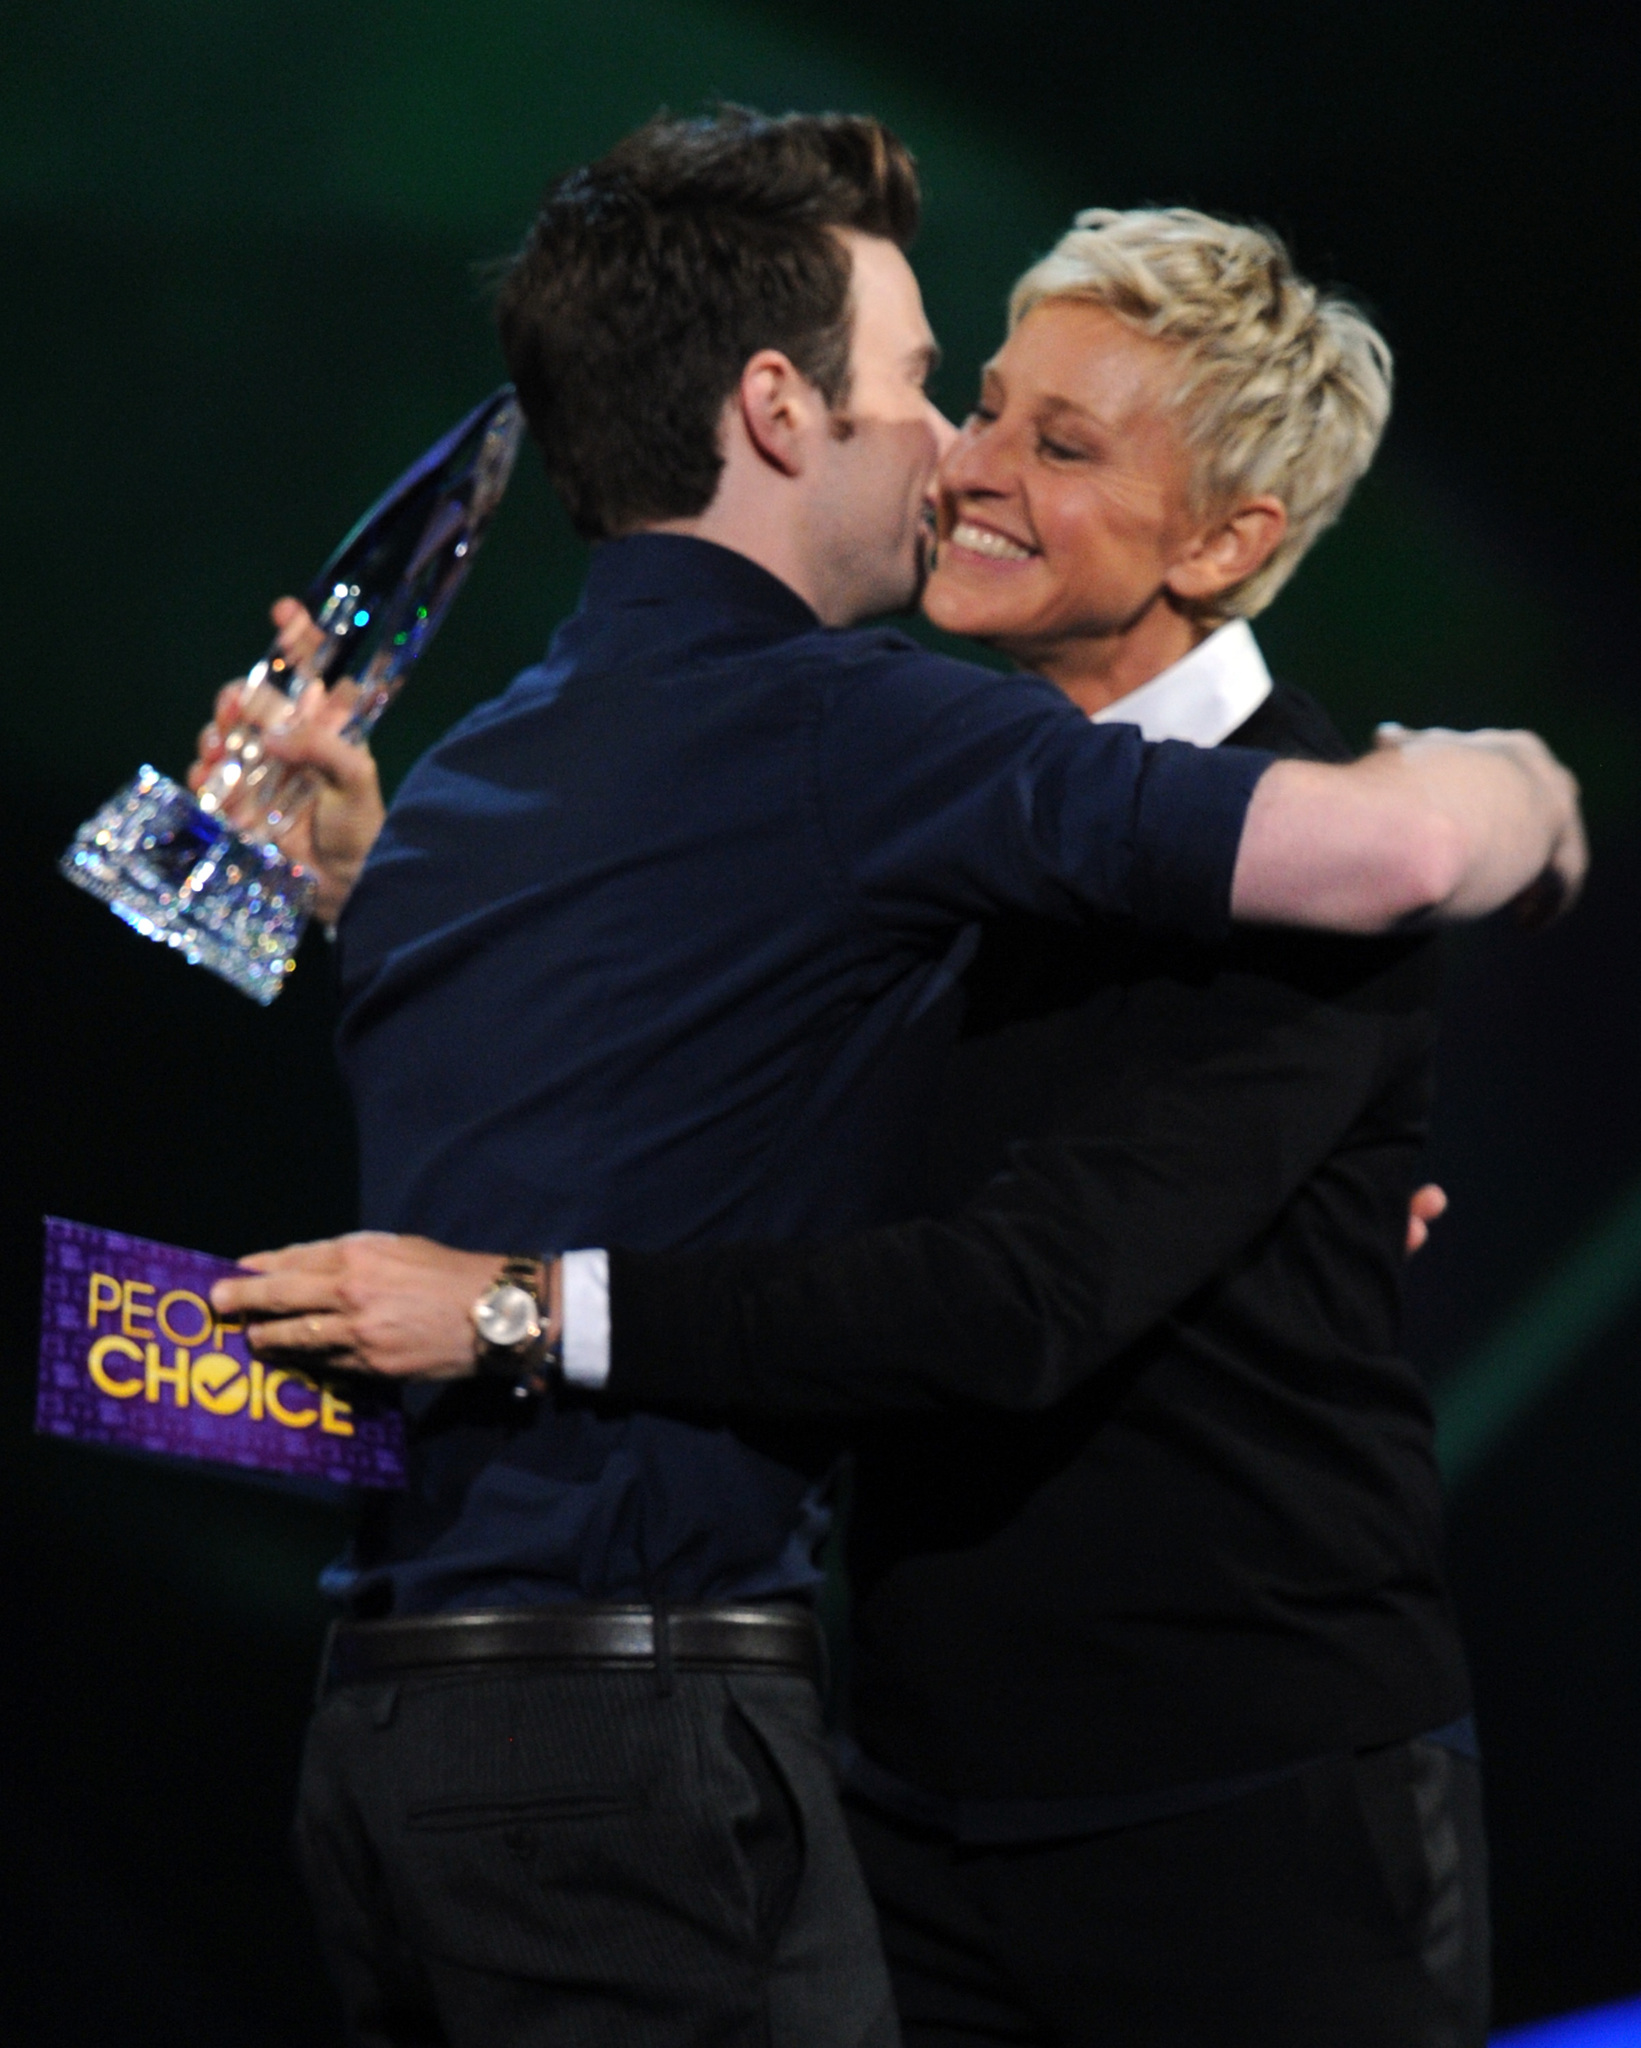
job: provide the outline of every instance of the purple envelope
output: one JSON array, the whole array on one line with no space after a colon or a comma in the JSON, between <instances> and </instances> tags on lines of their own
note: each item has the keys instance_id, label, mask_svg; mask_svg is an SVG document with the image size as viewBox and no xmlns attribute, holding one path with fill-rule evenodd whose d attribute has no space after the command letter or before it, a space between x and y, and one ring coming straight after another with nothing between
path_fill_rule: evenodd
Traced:
<instances>
[{"instance_id":1,"label":"purple envelope","mask_svg":"<svg viewBox=\"0 0 1641 2048\"><path fill-rule=\"evenodd\" d=\"M65 1220L47 1217L36 1428L41 1433L88 1442L372 1488L397 1488L405 1483L403 1422L390 1390L355 1375L322 1382L284 1364L253 1358L240 1325L216 1317L208 1304L211 1284L239 1270L231 1261Z\"/></svg>"}]
</instances>

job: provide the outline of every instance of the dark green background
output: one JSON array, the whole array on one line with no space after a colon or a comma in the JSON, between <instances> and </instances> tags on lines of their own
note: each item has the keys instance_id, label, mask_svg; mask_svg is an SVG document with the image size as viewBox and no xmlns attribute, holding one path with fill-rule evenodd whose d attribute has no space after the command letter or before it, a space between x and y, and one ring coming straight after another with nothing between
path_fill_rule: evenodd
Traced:
<instances>
[{"instance_id":1,"label":"dark green background","mask_svg":"<svg viewBox=\"0 0 1641 2048\"><path fill-rule=\"evenodd\" d=\"M215 684L259 651L268 597L308 575L366 499L500 374L473 266L514 242L546 177L652 112L727 95L769 107L870 107L903 128L925 167L930 214L917 259L948 358L941 395L962 410L1014 275L1081 204L1179 201L1265 218L1291 236L1303 268L1363 294L1399 350L1400 405L1381 465L1260 631L1278 669L1322 694L1358 738L1375 720L1537 723L1586 779L1601 857L1587 907L1543 941L1492 929L1456 943L1438 1167L1457 1208L1413 1278L1413 1342L1438 1385L1562 1262L1640 1175L1634 889L1641 867L1641 719L1631 621L1640 526L1634 54L1578 10L1424 3L1350 9L826 1L814 6L313 0L12 0L0 22L0 348L4 953L11 979L0 1500L11 1623L0 1724L9 1754L9 1969L0 1980L0 2038L21 2043L321 2043L335 2034L282 1842L306 1690L324 1616L311 1582L343 1526L337 1512L228 1481L33 1442L28 1432L38 1219L43 1210L229 1252L351 1222L350 1133L327 1057L332 995L319 945L269 1014L131 937L51 873L71 829L144 758L179 769ZM1454 1499L1454 1543L1494 1788L1501 2015L1519 2017L1641 1987L1641 1827L1637 1316L1632 1305L1580 1349ZM576 590L580 554L528 460L463 603L380 735L390 779L457 714L534 654Z\"/></svg>"}]
</instances>

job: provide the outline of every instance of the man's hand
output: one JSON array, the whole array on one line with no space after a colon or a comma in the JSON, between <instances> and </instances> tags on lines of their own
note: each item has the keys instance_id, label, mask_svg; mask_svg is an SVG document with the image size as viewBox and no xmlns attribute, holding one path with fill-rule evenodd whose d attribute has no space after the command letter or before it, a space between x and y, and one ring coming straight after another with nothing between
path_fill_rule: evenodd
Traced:
<instances>
[{"instance_id":1,"label":"man's hand","mask_svg":"<svg viewBox=\"0 0 1641 2048\"><path fill-rule=\"evenodd\" d=\"M1277 761L1256 786L1239 849L1232 894L1233 915L1242 920L1368 933L1387 931L1421 918L1447 921L1479 917L1513 902L1526 922L1542 923L1572 903L1582 885L1588 859L1575 781L1534 734L1523 732L1413 732L1381 726L1375 751L1348 766L1296 760Z\"/></svg>"},{"instance_id":2,"label":"man's hand","mask_svg":"<svg viewBox=\"0 0 1641 2048\"><path fill-rule=\"evenodd\" d=\"M358 1231L337 1239L298 1244L241 1259L246 1277L222 1280L212 1288L211 1301L220 1314L253 1317L246 1331L253 1349L312 1353L330 1363L402 1379L439 1380L468 1376L476 1370L477 1336L470 1309L500 1273L505 1255L456 1251L420 1237Z\"/></svg>"},{"instance_id":3,"label":"man's hand","mask_svg":"<svg viewBox=\"0 0 1641 2048\"><path fill-rule=\"evenodd\" d=\"M1449 1205L1447 1194L1439 1185L1432 1183L1417 1188L1410 1199L1405 1253L1410 1258L1424 1247L1428 1241L1431 1225L1444 1215Z\"/></svg>"},{"instance_id":4,"label":"man's hand","mask_svg":"<svg viewBox=\"0 0 1641 2048\"><path fill-rule=\"evenodd\" d=\"M340 686L330 691L314 682L299 701L292 724L265 732L266 751L272 758L309 769L318 781L316 796L292 820L280 842L287 856L313 873L316 885L315 911L327 925L338 917L378 834L385 814L375 761L366 745L339 737L352 711L352 692ZM239 718L242 686L231 682L218 693L212 721L199 734L197 757L186 777L189 787L198 789L224 754L224 737ZM282 598L271 609L281 649L293 662L312 652L318 636L309 613L293 598Z\"/></svg>"}]
</instances>

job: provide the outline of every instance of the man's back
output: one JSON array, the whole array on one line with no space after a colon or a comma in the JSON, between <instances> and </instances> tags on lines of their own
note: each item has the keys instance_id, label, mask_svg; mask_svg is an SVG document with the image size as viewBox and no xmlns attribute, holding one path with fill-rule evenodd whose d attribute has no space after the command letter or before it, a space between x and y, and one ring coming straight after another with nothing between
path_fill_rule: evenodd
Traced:
<instances>
[{"instance_id":1,"label":"man's back","mask_svg":"<svg viewBox=\"0 0 1641 2048\"><path fill-rule=\"evenodd\" d=\"M910 1016L939 1007L938 961L954 934L936 929L922 958L855 927L827 840L811 757L821 710L802 642L827 639L799 599L741 559L688 542L660 541L663 562L684 548L707 559L716 588L656 590L648 583L568 620L546 661L463 722L409 777L343 926L347 1005L341 1047L363 1139L363 1219L369 1227L417 1230L456 1245L677 1244L749 1235L799 1237L843 1219L812 1186L804 1155L843 1113L852 1168L844 1199L862 1220L892 1207L884 1181L907 1171L857 1092L888 1096L881 1072ZM853 976L897 995L866 1018L842 999ZM856 1070L851 1093L812 1086L836 1064Z\"/></svg>"},{"instance_id":2,"label":"man's back","mask_svg":"<svg viewBox=\"0 0 1641 2048\"><path fill-rule=\"evenodd\" d=\"M548 662L459 726L409 778L344 920L343 1058L361 1122L365 1224L465 1247L529 1250L604 1243L664 1248L750 1237L798 1241L894 1218L910 1209L928 1086L955 1027L954 989L969 920L998 905L1069 917L1097 908L1154 910L1171 891L1182 923L1218 923L1246 789L1221 777L1208 795L1193 749L1142 750L1131 732L1094 733L1056 691L934 658L893 633L825 633L790 590L740 556L697 541L653 534L607 544L595 554L586 604L560 633ZM571 1393L533 1408L470 1384L416 1391L412 1494L365 1529L349 1590L402 1612L465 1604L585 1598L723 1599L798 1591L814 1583L821 1448L756 1449L742 1437L654 1417L604 1418ZM1192 797L1195 855L1149 870L1148 832Z\"/></svg>"}]
</instances>

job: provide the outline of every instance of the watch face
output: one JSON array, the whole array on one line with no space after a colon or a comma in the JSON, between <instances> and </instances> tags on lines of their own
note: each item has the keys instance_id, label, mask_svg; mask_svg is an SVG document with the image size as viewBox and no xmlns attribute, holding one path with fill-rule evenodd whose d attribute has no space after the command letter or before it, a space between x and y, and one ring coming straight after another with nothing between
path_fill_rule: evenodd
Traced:
<instances>
[{"instance_id":1,"label":"watch face","mask_svg":"<svg viewBox=\"0 0 1641 2048\"><path fill-rule=\"evenodd\" d=\"M541 1326L537 1304L527 1289L513 1284L501 1284L490 1289L473 1308L473 1319L485 1343L497 1348L512 1349L534 1340L540 1334Z\"/></svg>"}]
</instances>

